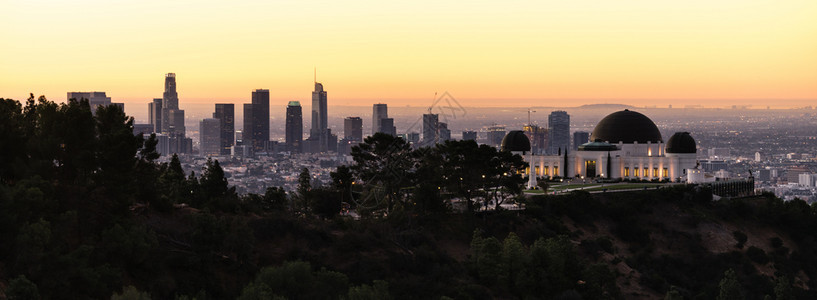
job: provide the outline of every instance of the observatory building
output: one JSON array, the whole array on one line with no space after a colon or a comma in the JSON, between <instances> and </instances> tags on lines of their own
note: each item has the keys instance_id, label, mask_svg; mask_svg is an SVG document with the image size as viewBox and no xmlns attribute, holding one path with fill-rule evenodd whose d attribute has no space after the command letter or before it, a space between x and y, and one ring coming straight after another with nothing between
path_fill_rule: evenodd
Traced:
<instances>
[{"instance_id":1,"label":"observatory building","mask_svg":"<svg viewBox=\"0 0 817 300\"><path fill-rule=\"evenodd\" d=\"M523 155L537 177L571 177L648 180L687 181L691 170L696 168L697 162L696 154L697 150L696 142L688 132L676 132L665 142L655 124L643 114L625 109L608 115L599 122L590 136L590 142L580 145L577 151L568 151L567 147L559 149L556 155ZM521 141L521 137L516 135L507 139L508 145L503 140L503 146L510 151L519 151L526 146L517 144L527 144L527 149L530 149L529 140Z\"/></svg>"}]
</instances>

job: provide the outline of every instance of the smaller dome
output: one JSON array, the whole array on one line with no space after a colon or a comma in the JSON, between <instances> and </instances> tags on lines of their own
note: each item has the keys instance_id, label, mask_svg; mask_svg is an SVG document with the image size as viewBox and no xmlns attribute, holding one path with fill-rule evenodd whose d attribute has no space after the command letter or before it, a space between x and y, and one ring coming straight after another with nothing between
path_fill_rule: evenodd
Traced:
<instances>
[{"instance_id":1,"label":"smaller dome","mask_svg":"<svg viewBox=\"0 0 817 300\"><path fill-rule=\"evenodd\" d=\"M695 140L691 136L689 132L677 132L671 136L666 145L666 153L697 153L697 146Z\"/></svg>"},{"instance_id":2,"label":"smaller dome","mask_svg":"<svg viewBox=\"0 0 817 300\"><path fill-rule=\"evenodd\" d=\"M530 151L531 147L530 142L528 138L523 131L515 130L517 131L510 131L503 139L501 143L501 151Z\"/></svg>"},{"instance_id":3,"label":"smaller dome","mask_svg":"<svg viewBox=\"0 0 817 300\"><path fill-rule=\"evenodd\" d=\"M579 152L580 151L614 151L618 150L617 146L600 140L596 140L596 141L583 144L578 147Z\"/></svg>"}]
</instances>

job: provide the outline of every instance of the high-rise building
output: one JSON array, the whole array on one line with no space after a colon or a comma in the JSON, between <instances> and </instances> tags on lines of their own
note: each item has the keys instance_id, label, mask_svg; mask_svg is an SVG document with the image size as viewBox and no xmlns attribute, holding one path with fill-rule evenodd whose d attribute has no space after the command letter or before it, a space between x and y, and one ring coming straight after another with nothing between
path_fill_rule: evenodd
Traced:
<instances>
[{"instance_id":1,"label":"high-rise building","mask_svg":"<svg viewBox=\"0 0 817 300\"><path fill-rule=\"evenodd\" d=\"M477 139L477 132L475 131L463 131L462 134L462 140L471 140L476 141Z\"/></svg>"},{"instance_id":2,"label":"high-rise building","mask_svg":"<svg viewBox=\"0 0 817 300\"><path fill-rule=\"evenodd\" d=\"M441 122L437 124L439 125L438 133L438 143L443 143L443 142L451 139L451 132L448 128L447 123Z\"/></svg>"},{"instance_id":3,"label":"high-rise building","mask_svg":"<svg viewBox=\"0 0 817 300\"><path fill-rule=\"evenodd\" d=\"M327 92L323 88L323 84L315 82L315 89L312 93L312 106L311 110L312 116L312 128L310 134L312 136L318 136L324 133L324 132L328 127L327 120L328 122L327 105Z\"/></svg>"},{"instance_id":4,"label":"high-rise building","mask_svg":"<svg viewBox=\"0 0 817 300\"><path fill-rule=\"evenodd\" d=\"M547 147L548 135L548 130L539 126L535 125L527 125L523 126L523 130L526 135L529 139L531 143L531 151L535 154L544 154Z\"/></svg>"},{"instance_id":5,"label":"high-rise building","mask_svg":"<svg viewBox=\"0 0 817 300\"><path fill-rule=\"evenodd\" d=\"M378 103L373 105L372 128L372 135L378 132L382 132L383 131L381 123L381 119L388 118L388 111L387 104L382 104Z\"/></svg>"},{"instance_id":6,"label":"high-rise building","mask_svg":"<svg viewBox=\"0 0 817 300\"><path fill-rule=\"evenodd\" d=\"M488 128L487 140L487 144L495 147L499 147L501 144L502 140L505 136L505 127L503 126L499 126L495 125Z\"/></svg>"},{"instance_id":7,"label":"high-rise building","mask_svg":"<svg viewBox=\"0 0 817 300\"><path fill-rule=\"evenodd\" d=\"M578 147L581 145L589 142L589 138L590 134L589 132L582 131L578 131L573 133L573 150L578 150Z\"/></svg>"},{"instance_id":8,"label":"high-rise building","mask_svg":"<svg viewBox=\"0 0 817 300\"><path fill-rule=\"evenodd\" d=\"M149 103L149 124L153 125L153 131L157 133L161 133L162 127L162 98L154 98L152 102Z\"/></svg>"},{"instance_id":9,"label":"high-rise building","mask_svg":"<svg viewBox=\"0 0 817 300\"><path fill-rule=\"evenodd\" d=\"M348 117L344 119L344 139L354 142L362 142L362 119L359 117Z\"/></svg>"},{"instance_id":10,"label":"high-rise building","mask_svg":"<svg viewBox=\"0 0 817 300\"><path fill-rule=\"evenodd\" d=\"M215 106L215 111L213 114L213 118L220 120L220 139L221 155L230 155L231 153L232 146L234 146L235 126L235 111L234 104L221 104L217 103Z\"/></svg>"},{"instance_id":11,"label":"high-rise building","mask_svg":"<svg viewBox=\"0 0 817 300\"><path fill-rule=\"evenodd\" d=\"M287 152L288 151L295 153L299 153L302 151L303 125L302 108L299 101L289 101L286 111L286 138L285 136Z\"/></svg>"},{"instance_id":12,"label":"high-rise building","mask_svg":"<svg viewBox=\"0 0 817 300\"><path fill-rule=\"evenodd\" d=\"M392 118L383 118L379 121L381 121L381 130L380 132L394 136L398 135L397 134L396 131L396 127L394 124L394 119Z\"/></svg>"},{"instance_id":13,"label":"high-rise building","mask_svg":"<svg viewBox=\"0 0 817 300\"><path fill-rule=\"evenodd\" d=\"M67 100L74 99L80 101L83 99L88 100L92 113L94 114L99 106L107 106L113 104L121 105L124 112L124 104L111 102L111 97L107 97L105 92L67 92Z\"/></svg>"},{"instance_id":14,"label":"high-rise building","mask_svg":"<svg viewBox=\"0 0 817 300\"><path fill-rule=\"evenodd\" d=\"M154 133L154 129L153 125L149 124L135 124L137 123L133 124L133 131L134 135L146 134L150 135L148 134Z\"/></svg>"},{"instance_id":15,"label":"high-rise building","mask_svg":"<svg viewBox=\"0 0 817 300\"><path fill-rule=\"evenodd\" d=\"M244 117L243 122L242 139L242 144L248 146L248 151L252 152L253 148L253 130L254 126L253 109L253 105L250 103L245 103L243 106L243 113Z\"/></svg>"},{"instance_id":16,"label":"high-rise building","mask_svg":"<svg viewBox=\"0 0 817 300\"><path fill-rule=\"evenodd\" d=\"M269 119L269 89L257 89L252 92L252 107L251 111L252 127L252 144L254 153L260 152L265 150L265 146L270 137L269 130L270 126Z\"/></svg>"},{"instance_id":17,"label":"high-rise building","mask_svg":"<svg viewBox=\"0 0 817 300\"><path fill-rule=\"evenodd\" d=\"M209 118L201 120L200 124L200 155L205 157L212 156L217 156L222 154L221 133L221 120L216 118Z\"/></svg>"},{"instance_id":18,"label":"high-rise building","mask_svg":"<svg viewBox=\"0 0 817 300\"><path fill-rule=\"evenodd\" d=\"M557 154L560 152L566 151L570 144L570 118L566 111L553 111L548 117L549 142L548 153L551 154Z\"/></svg>"},{"instance_id":19,"label":"high-rise building","mask_svg":"<svg viewBox=\"0 0 817 300\"><path fill-rule=\"evenodd\" d=\"M176 77L175 73L168 73L165 75L164 90L162 101L162 120L161 124L163 133L171 133L170 128L172 125L169 120L171 114L171 110L175 110L179 109L178 102L179 102L178 95L176 88Z\"/></svg>"},{"instance_id":20,"label":"high-rise building","mask_svg":"<svg viewBox=\"0 0 817 300\"><path fill-rule=\"evenodd\" d=\"M439 138L439 114L432 114L423 114L423 127L422 146L431 146L435 145Z\"/></svg>"},{"instance_id":21,"label":"high-rise building","mask_svg":"<svg viewBox=\"0 0 817 300\"><path fill-rule=\"evenodd\" d=\"M336 137L333 145L332 140L332 135L328 127L327 97L327 93L324 89L321 83L315 82L315 89L312 93L312 125L310 133L309 141L310 147L307 148L312 152L326 152L333 148L336 148Z\"/></svg>"}]
</instances>

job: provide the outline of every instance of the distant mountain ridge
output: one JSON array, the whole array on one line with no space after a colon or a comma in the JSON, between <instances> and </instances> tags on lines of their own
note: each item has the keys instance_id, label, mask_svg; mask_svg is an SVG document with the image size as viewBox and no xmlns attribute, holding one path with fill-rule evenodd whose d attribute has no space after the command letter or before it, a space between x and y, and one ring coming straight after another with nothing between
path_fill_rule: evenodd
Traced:
<instances>
[{"instance_id":1,"label":"distant mountain ridge","mask_svg":"<svg viewBox=\"0 0 817 300\"><path fill-rule=\"evenodd\" d=\"M576 107L579 109L626 109L635 108L635 107L631 105L621 104L586 104L588 105L583 105Z\"/></svg>"}]
</instances>

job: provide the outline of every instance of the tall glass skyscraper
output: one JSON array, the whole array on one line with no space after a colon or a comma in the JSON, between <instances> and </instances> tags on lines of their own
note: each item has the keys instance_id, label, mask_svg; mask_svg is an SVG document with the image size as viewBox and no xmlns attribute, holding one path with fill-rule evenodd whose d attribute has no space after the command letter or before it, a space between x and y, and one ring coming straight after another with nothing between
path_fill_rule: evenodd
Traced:
<instances>
[{"instance_id":1,"label":"tall glass skyscraper","mask_svg":"<svg viewBox=\"0 0 817 300\"><path fill-rule=\"evenodd\" d=\"M215 106L215 111L212 118L219 119L220 123L220 151L222 155L231 155L231 147L234 146L235 126L235 113L234 104L217 104Z\"/></svg>"},{"instance_id":2,"label":"tall glass skyscraper","mask_svg":"<svg viewBox=\"0 0 817 300\"><path fill-rule=\"evenodd\" d=\"M423 137L422 146L432 146L436 144L438 140L439 136L439 114L432 114L423 114Z\"/></svg>"},{"instance_id":3,"label":"tall glass skyscraper","mask_svg":"<svg viewBox=\"0 0 817 300\"><path fill-rule=\"evenodd\" d=\"M162 133L162 112L163 114L162 106L163 98L156 98L151 102L149 104L149 124L153 125L153 129L155 133Z\"/></svg>"},{"instance_id":4,"label":"tall glass skyscraper","mask_svg":"<svg viewBox=\"0 0 817 300\"><path fill-rule=\"evenodd\" d=\"M200 155L206 157L213 156L217 156L222 153L221 140L221 127L220 129L221 120L214 118L209 118L201 120L200 124Z\"/></svg>"},{"instance_id":5,"label":"tall glass skyscraper","mask_svg":"<svg viewBox=\"0 0 817 300\"><path fill-rule=\"evenodd\" d=\"M161 131L164 133L175 133L170 130L171 127L184 127L177 124L173 124L170 122L171 114L173 114L173 110L179 110L179 101L176 86L176 77L175 73L168 73L165 75L164 90L162 101L162 110Z\"/></svg>"},{"instance_id":6,"label":"tall glass skyscraper","mask_svg":"<svg viewBox=\"0 0 817 300\"><path fill-rule=\"evenodd\" d=\"M548 117L549 143L548 154L557 154L566 151L570 145L570 118L566 111L553 111Z\"/></svg>"},{"instance_id":7,"label":"tall glass skyscraper","mask_svg":"<svg viewBox=\"0 0 817 300\"><path fill-rule=\"evenodd\" d=\"M387 104L379 104L373 104L372 128L372 135L378 132L383 132L381 120L388 117L388 111Z\"/></svg>"},{"instance_id":8,"label":"tall glass skyscraper","mask_svg":"<svg viewBox=\"0 0 817 300\"><path fill-rule=\"evenodd\" d=\"M286 110L286 138L285 136L287 150L294 153L302 152L303 126L302 108L299 101L290 101Z\"/></svg>"},{"instance_id":9,"label":"tall glass skyscraper","mask_svg":"<svg viewBox=\"0 0 817 300\"><path fill-rule=\"evenodd\" d=\"M323 84L315 82L315 89L312 93L312 128L310 134L312 136L318 137L328 128L327 123L328 123L327 104L327 92L323 88Z\"/></svg>"},{"instance_id":10,"label":"tall glass skyscraper","mask_svg":"<svg viewBox=\"0 0 817 300\"><path fill-rule=\"evenodd\" d=\"M260 152L265 150L265 146L269 140L270 136L269 131L270 126L269 119L269 89L257 89L252 92L251 120L252 134L252 146L254 152ZM247 117L245 114L245 120Z\"/></svg>"},{"instance_id":11,"label":"tall glass skyscraper","mask_svg":"<svg viewBox=\"0 0 817 300\"><path fill-rule=\"evenodd\" d=\"M344 138L351 141L362 142L362 119L359 117L348 117L344 119Z\"/></svg>"}]
</instances>

